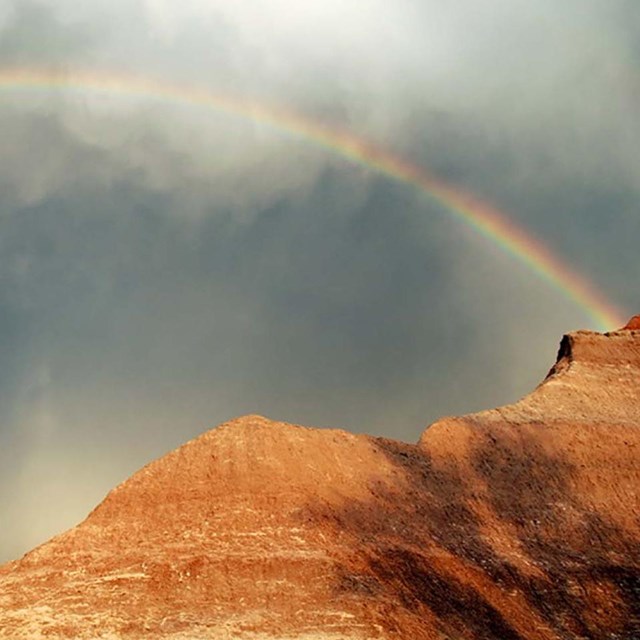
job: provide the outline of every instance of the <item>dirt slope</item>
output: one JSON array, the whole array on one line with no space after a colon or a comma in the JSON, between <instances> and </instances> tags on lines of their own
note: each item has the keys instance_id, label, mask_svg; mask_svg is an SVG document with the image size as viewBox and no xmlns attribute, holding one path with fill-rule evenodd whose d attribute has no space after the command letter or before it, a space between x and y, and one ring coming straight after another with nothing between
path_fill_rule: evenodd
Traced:
<instances>
[{"instance_id":1,"label":"dirt slope","mask_svg":"<svg viewBox=\"0 0 640 640\"><path fill-rule=\"evenodd\" d=\"M0 569L0 638L148 638L331 639L374 638L507 640L578 639L638 640L640 634L640 332L632 321L625 330L608 334L577 332L563 337L558 360L545 381L532 394L513 405L458 418L442 419L427 429L417 445L330 430L309 429L251 415L222 425L150 464L113 490L83 523Z\"/></svg>"}]
</instances>

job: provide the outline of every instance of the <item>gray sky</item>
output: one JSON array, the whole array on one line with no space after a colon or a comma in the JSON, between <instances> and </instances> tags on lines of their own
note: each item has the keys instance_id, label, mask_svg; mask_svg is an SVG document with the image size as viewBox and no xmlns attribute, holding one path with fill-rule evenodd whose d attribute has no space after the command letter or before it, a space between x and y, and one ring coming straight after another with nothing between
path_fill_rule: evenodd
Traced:
<instances>
[{"instance_id":1,"label":"gray sky","mask_svg":"<svg viewBox=\"0 0 640 640\"><path fill-rule=\"evenodd\" d=\"M562 332L596 326L589 314L415 190L301 138L237 116L149 99L77 91L0 89L0 469L0 561L10 559L80 520L112 487L143 464L226 419L248 412L310 425L339 427L413 441L432 420L513 401L530 390L551 367ZM234 0L88 0L0 1L0 68L122 71L191 85L269 105L282 105L326 125L346 129L495 204L542 241L628 315L638 311L637 248L640 235L640 118L640 14L634 1L416 0Z\"/></svg>"}]
</instances>

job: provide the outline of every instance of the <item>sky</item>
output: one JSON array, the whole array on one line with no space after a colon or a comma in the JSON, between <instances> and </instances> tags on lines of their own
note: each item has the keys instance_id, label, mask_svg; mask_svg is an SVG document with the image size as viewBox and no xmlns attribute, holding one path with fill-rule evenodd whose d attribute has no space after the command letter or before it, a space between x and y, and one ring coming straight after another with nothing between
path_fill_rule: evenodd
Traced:
<instances>
[{"instance_id":1,"label":"sky","mask_svg":"<svg viewBox=\"0 0 640 640\"><path fill-rule=\"evenodd\" d=\"M83 519L111 488L146 463L229 418L254 413L305 425L336 427L411 441L440 416L471 412L515 401L535 387L553 364L561 335L574 329L600 329L594 313L459 218L427 193L296 131L251 116L130 91L116 92L93 87L29 86L0 82L0 561L10 560ZM234 0L54 0L0 0L0 75L18 71L139 77L289 112L332 131L347 132L495 208L587 282L623 318L640 310L637 282L640 186L640 17L635 0L448 0Z\"/></svg>"}]
</instances>

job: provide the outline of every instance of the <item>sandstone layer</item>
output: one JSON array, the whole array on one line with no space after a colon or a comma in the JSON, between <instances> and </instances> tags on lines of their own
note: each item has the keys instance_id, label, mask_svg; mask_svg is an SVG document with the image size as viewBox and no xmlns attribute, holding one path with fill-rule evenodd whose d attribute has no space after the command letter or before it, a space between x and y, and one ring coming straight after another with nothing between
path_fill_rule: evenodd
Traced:
<instances>
[{"instance_id":1,"label":"sandstone layer","mask_svg":"<svg viewBox=\"0 0 640 640\"><path fill-rule=\"evenodd\" d=\"M606 334L581 331L563 337L557 361L544 382L529 396L510 406L434 423L415 445L334 430L309 429L250 415L212 430L147 466L113 490L83 523L0 569L0 639L61 638L281 639L550 640L638 640L640 634L640 332L633 321L623 330Z\"/></svg>"}]
</instances>

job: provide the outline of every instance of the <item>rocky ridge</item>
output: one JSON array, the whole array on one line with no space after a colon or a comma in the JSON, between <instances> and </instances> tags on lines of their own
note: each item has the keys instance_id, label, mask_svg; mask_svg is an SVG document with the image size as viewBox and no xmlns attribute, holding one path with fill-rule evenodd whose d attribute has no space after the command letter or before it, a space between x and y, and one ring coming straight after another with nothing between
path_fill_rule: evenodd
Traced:
<instances>
[{"instance_id":1,"label":"rocky ridge","mask_svg":"<svg viewBox=\"0 0 640 640\"><path fill-rule=\"evenodd\" d=\"M239 418L212 430L148 465L113 490L84 522L0 569L0 639L46 638L299 639L412 638L418 640L637 640L640 634L640 316L621 330L607 334L579 331L563 337L556 364L535 392L512 405L457 418L445 418L428 427L416 445L329 429L311 429L254 416Z\"/></svg>"}]
</instances>

